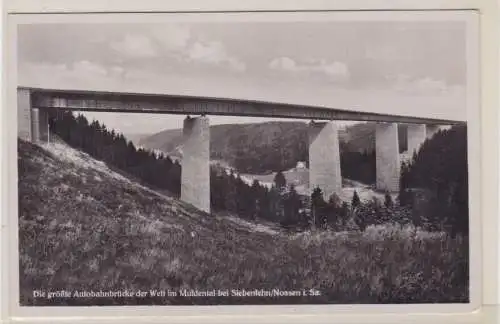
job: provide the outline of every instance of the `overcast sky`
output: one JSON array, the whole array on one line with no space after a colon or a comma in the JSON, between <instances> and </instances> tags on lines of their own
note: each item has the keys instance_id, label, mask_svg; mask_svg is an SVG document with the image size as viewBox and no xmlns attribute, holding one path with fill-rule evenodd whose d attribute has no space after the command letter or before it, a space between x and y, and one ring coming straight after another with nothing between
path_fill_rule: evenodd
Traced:
<instances>
[{"instance_id":1,"label":"overcast sky","mask_svg":"<svg viewBox=\"0 0 500 324\"><path fill-rule=\"evenodd\" d=\"M461 22L383 22L342 21L334 22L185 23L166 24L44 24L20 25L18 32L18 85L51 88L140 92L201 95L319 105L331 107L407 115L465 119L466 60L465 41L465 24ZM184 116L88 113L89 118L95 118L124 133L149 133L180 126ZM256 118L211 117L212 124L220 123L261 121Z\"/></svg>"}]
</instances>

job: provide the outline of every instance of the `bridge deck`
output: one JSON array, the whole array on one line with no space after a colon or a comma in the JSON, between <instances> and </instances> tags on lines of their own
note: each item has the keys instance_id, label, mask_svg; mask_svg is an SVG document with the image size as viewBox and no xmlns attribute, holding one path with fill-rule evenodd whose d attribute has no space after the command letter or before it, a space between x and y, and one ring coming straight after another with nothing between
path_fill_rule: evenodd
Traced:
<instances>
[{"instance_id":1,"label":"bridge deck","mask_svg":"<svg viewBox=\"0 0 500 324\"><path fill-rule=\"evenodd\" d=\"M259 117L268 117L302 119L323 120L338 120L361 121L388 122L424 124L446 124L451 125L464 123L463 121L413 117L373 113L325 107L296 105L290 104L220 98L150 94L105 92L91 91L46 89L19 87L19 89L29 89L32 94L32 106L37 108L50 109L54 108L70 110L85 111L120 112L174 114L221 115Z\"/></svg>"}]
</instances>

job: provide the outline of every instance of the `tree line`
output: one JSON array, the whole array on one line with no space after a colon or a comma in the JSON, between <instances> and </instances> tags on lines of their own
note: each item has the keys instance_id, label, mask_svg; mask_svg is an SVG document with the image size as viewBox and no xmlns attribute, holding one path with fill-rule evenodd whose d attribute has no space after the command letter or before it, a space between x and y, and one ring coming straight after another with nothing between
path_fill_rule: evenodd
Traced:
<instances>
[{"instance_id":1,"label":"tree line","mask_svg":"<svg viewBox=\"0 0 500 324\"><path fill-rule=\"evenodd\" d=\"M131 141L127 141L123 134L110 130L104 125L95 120L90 123L82 114L76 116L71 112L63 111L51 112L49 128L50 126L52 132L57 135L69 145L83 151L96 159L101 160L112 166L140 179L145 182L157 188L166 189L175 196L180 196L181 180L181 165L176 161L172 161L169 157L162 154L156 154L151 151L140 148L136 148ZM164 176L157 176L160 174Z\"/></svg>"},{"instance_id":2,"label":"tree line","mask_svg":"<svg viewBox=\"0 0 500 324\"><path fill-rule=\"evenodd\" d=\"M313 188L311 196L300 196L292 184L287 184L282 171L276 173L273 186L269 188L254 180L252 184L245 183L238 174L216 166L211 167L210 174L211 206L214 211L227 212L248 220L261 219L280 224L284 227L300 231L312 227L326 229L344 230L353 226L362 229L369 225L387 222L410 223L432 230L441 230L446 227L454 233L468 233L468 198L466 148L466 127L455 127L448 131L440 132L431 140L426 141L410 163L403 164L402 168L400 192L395 202L388 193L383 202L374 199L363 203L355 191L351 203L343 202L335 195L325 200L320 188ZM71 146L79 149L115 168L122 170L156 188L166 190L176 197L180 197L181 177L181 165L162 153L157 154L151 151L136 147L121 134L109 129L97 121L90 122L81 114L75 116L72 112L58 112L52 114L50 120L51 130ZM365 152L344 161L343 174L345 169L358 170L375 168L374 154ZM367 171L363 177L372 177L371 171Z\"/></svg>"},{"instance_id":3,"label":"tree line","mask_svg":"<svg viewBox=\"0 0 500 324\"><path fill-rule=\"evenodd\" d=\"M103 161L109 165L125 172L156 188L166 190L176 197L180 197L181 179L181 165L162 153L158 154L142 148L136 148L132 141L127 141L123 134L118 133L95 120L90 122L81 114L75 115L71 112L60 111L51 113L50 120L50 130L71 146L84 152L95 158ZM252 185L246 184L237 174L229 173L216 166L212 166L210 172L211 205L214 211L224 211L235 214L245 219L252 220L259 218L286 225L296 225L304 220L305 214L300 211L303 206L301 198L293 187L288 190L284 183L278 187L267 188L255 180Z\"/></svg>"},{"instance_id":4,"label":"tree line","mask_svg":"<svg viewBox=\"0 0 500 324\"><path fill-rule=\"evenodd\" d=\"M262 173L270 173L276 170L286 170L294 168L299 160L305 162L308 168L308 143L302 141L300 137L294 138L287 136L292 139L290 143L284 143L282 138L275 141L270 145L259 147L241 145L234 149L234 156L230 156L228 160L238 170L243 173L257 174ZM340 143L340 159L342 172L344 177L367 184L374 184L376 179L375 162L375 152L366 150L362 152L352 151L347 150L346 145ZM225 157L220 154L211 154L215 158L223 159Z\"/></svg>"},{"instance_id":5,"label":"tree line","mask_svg":"<svg viewBox=\"0 0 500 324\"><path fill-rule=\"evenodd\" d=\"M260 174L267 174L282 170L288 170L294 168L299 160L307 163L309 154L309 126L303 122L279 122L275 121L255 124L225 125L215 125L210 128L211 133L210 150L212 159L222 160L228 163L241 173ZM345 131L353 137L347 142L340 139L340 157L343 174L347 178L369 184L375 183L375 153L368 136L374 136L374 129L372 125L363 124L350 127ZM168 143L175 143L175 145L164 145L167 152L180 144L179 138L171 136L169 141L165 136L164 140ZM155 138L153 147L162 147ZM342 138L340 132L338 138Z\"/></svg>"},{"instance_id":6,"label":"tree line","mask_svg":"<svg viewBox=\"0 0 500 324\"><path fill-rule=\"evenodd\" d=\"M430 140L424 142L418 153L414 154L412 160L403 164L401 171L399 200L401 205L412 208L414 216L414 222L420 225L424 225L432 229L447 229L453 233L468 233L469 222L468 193L467 130L466 125L459 125L444 131L440 131Z\"/></svg>"}]
</instances>

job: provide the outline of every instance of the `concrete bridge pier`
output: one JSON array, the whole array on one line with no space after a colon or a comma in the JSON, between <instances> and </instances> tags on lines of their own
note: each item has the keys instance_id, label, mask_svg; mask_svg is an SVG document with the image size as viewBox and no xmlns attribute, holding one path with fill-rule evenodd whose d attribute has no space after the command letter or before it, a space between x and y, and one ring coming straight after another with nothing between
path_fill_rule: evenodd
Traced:
<instances>
[{"instance_id":1,"label":"concrete bridge pier","mask_svg":"<svg viewBox=\"0 0 500 324\"><path fill-rule=\"evenodd\" d=\"M399 191L400 167L399 145L398 140L398 125L395 123L377 123L376 128L376 141L375 145L376 155L376 185L377 189L393 193Z\"/></svg>"},{"instance_id":2,"label":"concrete bridge pier","mask_svg":"<svg viewBox=\"0 0 500 324\"><path fill-rule=\"evenodd\" d=\"M210 158L209 145L210 141L209 124L209 119L204 116L192 118L188 116L184 121L183 130L183 138L181 182L181 200L192 205L201 210L210 213Z\"/></svg>"},{"instance_id":3,"label":"concrete bridge pier","mask_svg":"<svg viewBox=\"0 0 500 324\"><path fill-rule=\"evenodd\" d=\"M17 125L18 129L17 132L20 139L27 141L32 141L32 123L31 100L31 91L28 89L17 89Z\"/></svg>"},{"instance_id":4,"label":"concrete bridge pier","mask_svg":"<svg viewBox=\"0 0 500 324\"><path fill-rule=\"evenodd\" d=\"M415 152L419 153L418 152L422 144L425 142L426 138L426 125L418 124L410 124L408 125L407 126L407 140L408 148L407 150L411 157Z\"/></svg>"},{"instance_id":5,"label":"concrete bridge pier","mask_svg":"<svg viewBox=\"0 0 500 324\"><path fill-rule=\"evenodd\" d=\"M31 113L32 129L31 133L32 135L32 142L49 142L49 115L47 110L43 109L36 108L32 108Z\"/></svg>"},{"instance_id":6,"label":"concrete bridge pier","mask_svg":"<svg viewBox=\"0 0 500 324\"><path fill-rule=\"evenodd\" d=\"M32 142L47 142L49 138L49 115L47 110L32 107L31 91L28 89L21 89L23 88L17 90L18 118L18 137L24 140Z\"/></svg>"},{"instance_id":7,"label":"concrete bridge pier","mask_svg":"<svg viewBox=\"0 0 500 324\"><path fill-rule=\"evenodd\" d=\"M338 128L335 121L317 123L313 121L309 126L309 185L311 192L318 186L323 192L325 201L328 200L332 194L340 194L342 187L342 182L340 162L340 154L338 132Z\"/></svg>"}]
</instances>

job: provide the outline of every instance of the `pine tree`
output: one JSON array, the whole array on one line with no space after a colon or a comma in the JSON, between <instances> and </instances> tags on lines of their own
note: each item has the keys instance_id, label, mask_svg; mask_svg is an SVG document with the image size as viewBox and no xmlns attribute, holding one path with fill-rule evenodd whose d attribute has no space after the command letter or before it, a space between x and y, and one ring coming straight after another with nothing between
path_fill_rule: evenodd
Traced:
<instances>
[{"instance_id":1,"label":"pine tree","mask_svg":"<svg viewBox=\"0 0 500 324\"><path fill-rule=\"evenodd\" d=\"M301 203L300 197L296 190L294 185L292 183L286 196L284 207L285 207L285 216L284 223L288 226L297 226L300 220L299 212L302 204Z\"/></svg>"},{"instance_id":2,"label":"pine tree","mask_svg":"<svg viewBox=\"0 0 500 324\"><path fill-rule=\"evenodd\" d=\"M284 210L283 201L281 193L276 187L272 187L269 192L269 215L271 219L271 221L279 223L283 220L284 216Z\"/></svg>"},{"instance_id":3,"label":"pine tree","mask_svg":"<svg viewBox=\"0 0 500 324\"><path fill-rule=\"evenodd\" d=\"M351 204L353 207L354 208L359 207L361 203L360 199L358 195L357 191L354 191L354 192Z\"/></svg>"},{"instance_id":4,"label":"pine tree","mask_svg":"<svg viewBox=\"0 0 500 324\"><path fill-rule=\"evenodd\" d=\"M386 208L392 208L393 206L393 201L391 195L388 193L386 193L384 199L384 204Z\"/></svg>"},{"instance_id":5,"label":"pine tree","mask_svg":"<svg viewBox=\"0 0 500 324\"><path fill-rule=\"evenodd\" d=\"M402 173L400 199L400 203L404 204L406 198L403 193L405 189L416 188L426 195L425 202L413 207L418 207L423 204L428 205L425 213L426 223L433 229L440 229L442 224L450 226L452 235L457 233L468 234L468 175L467 152L467 126L454 126L449 130L437 132L432 138L425 141L409 166Z\"/></svg>"},{"instance_id":6,"label":"pine tree","mask_svg":"<svg viewBox=\"0 0 500 324\"><path fill-rule=\"evenodd\" d=\"M399 205L402 206L410 206L412 202L411 195L409 191L410 187L410 173L409 175L410 164L403 162L401 166L400 177L399 193L398 197Z\"/></svg>"},{"instance_id":7,"label":"pine tree","mask_svg":"<svg viewBox=\"0 0 500 324\"><path fill-rule=\"evenodd\" d=\"M227 211L232 212L237 212L237 197L238 199L237 192L236 183L233 171L231 169L230 175L226 178L225 189L226 187L226 192L225 201L224 205Z\"/></svg>"},{"instance_id":8,"label":"pine tree","mask_svg":"<svg viewBox=\"0 0 500 324\"><path fill-rule=\"evenodd\" d=\"M260 215L263 208L262 193L261 195L262 188L258 180L254 179L251 189L251 203L252 201L251 207L250 205L251 211L250 218L254 220Z\"/></svg>"},{"instance_id":9,"label":"pine tree","mask_svg":"<svg viewBox=\"0 0 500 324\"><path fill-rule=\"evenodd\" d=\"M346 226L349 219L349 207L347 203L348 202L343 202L341 208L341 223L342 227L344 227Z\"/></svg>"},{"instance_id":10,"label":"pine tree","mask_svg":"<svg viewBox=\"0 0 500 324\"><path fill-rule=\"evenodd\" d=\"M314 227L319 227L323 224L324 218L325 200L324 202L323 194L322 190L318 187L315 187L311 195L311 202L312 222Z\"/></svg>"},{"instance_id":11,"label":"pine tree","mask_svg":"<svg viewBox=\"0 0 500 324\"><path fill-rule=\"evenodd\" d=\"M278 171L280 172L277 172L274 178L274 183L277 189L282 190L285 188L286 188L286 179L282 171Z\"/></svg>"}]
</instances>

